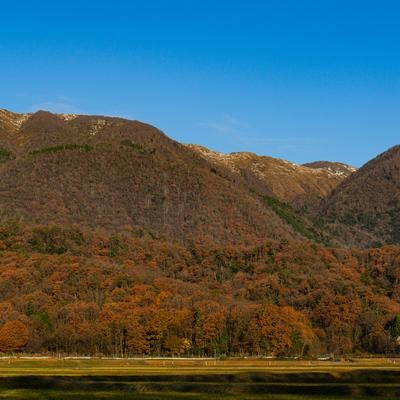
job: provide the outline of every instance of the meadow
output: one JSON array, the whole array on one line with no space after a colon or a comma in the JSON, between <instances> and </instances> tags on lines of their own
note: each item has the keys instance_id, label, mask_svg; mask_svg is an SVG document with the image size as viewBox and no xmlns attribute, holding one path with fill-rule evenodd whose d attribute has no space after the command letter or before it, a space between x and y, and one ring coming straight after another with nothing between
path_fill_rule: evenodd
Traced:
<instances>
[{"instance_id":1,"label":"meadow","mask_svg":"<svg viewBox=\"0 0 400 400\"><path fill-rule=\"evenodd\" d=\"M0 360L0 399L116 399L138 399L142 400L165 399L191 399L195 400L212 399L286 400L353 399L396 399L400 397L400 360L380 359L350 360L337 362L325 361L227 360L186 360L174 359L152 360L74 359L36 359L10 358Z\"/></svg>"}]
</instances>

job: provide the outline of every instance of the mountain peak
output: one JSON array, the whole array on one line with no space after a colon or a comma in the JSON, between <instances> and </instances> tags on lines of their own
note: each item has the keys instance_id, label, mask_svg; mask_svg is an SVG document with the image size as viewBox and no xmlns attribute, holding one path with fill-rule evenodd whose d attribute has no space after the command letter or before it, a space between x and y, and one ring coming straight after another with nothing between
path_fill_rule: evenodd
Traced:
<instances>
[{"instance_id":1,"label":"mountain peak","mask_svg":"<svg viewBox=\"0 0 400 400\"><path fill-rule=\"evenodd\" d=\"M21 127L29 118L32 114L26 113L27 114L19 113L15 113L4 109L0 109L0 128L2 124L3 125L6 126L9 130L14 131L18 131Z\"/></svg>"},{"instance_id":2,"label":"mountain peak","mask_svg":"<svg viewBox=\"0 0 400 400\"><path fill-rule=\"evenodd\" d=\"M228 154L212 151L202 146L194 145L188 145L186 146L212 164L216 168L221 168L245 180L248 187L257 192L265 195L277 197L281 201L289 203L295 206L313 205L328 194L347 175L335 173L327 168L314 168L307 166L298 165L289 161L269 156L260 156L254 153L248 152L236 152Z\"/></svg>"},{"instance_id":3,"label":"mountain peak","mask_svg":"<svg viewBox=\"0 0 400 400\"><path fill-rule=\"evenodd\" d=\"M279 217L261 197L253 194L241 183L235 184L214 172L210 164L148 124L111 117L57 114L40 111L33 114L16 114L3 111L0 123L0 205L3 213L12 218L21 218L32 224L77 224L86 228L103 229L107 231L139 231L146 235L181 241L195 239L225 243L254 243L270 238L301 238L290 225ZM18 126L18 135L13 134Z\"/></svg>"},{"instance_id":4,"label":"mountain peak","mask_svg":"<svg viewBox=\"0 0 400 400\"><path fill-rule=\"evenodd\" d=\"M313 162L302 164L303 166L314 169L322 169L327 171L333 174L344 177L345 178L349 176L353 173L357 171L357 168L354 167L344 163L327 161L316 161L314 162Z\"/></svg>"}]
</instances>

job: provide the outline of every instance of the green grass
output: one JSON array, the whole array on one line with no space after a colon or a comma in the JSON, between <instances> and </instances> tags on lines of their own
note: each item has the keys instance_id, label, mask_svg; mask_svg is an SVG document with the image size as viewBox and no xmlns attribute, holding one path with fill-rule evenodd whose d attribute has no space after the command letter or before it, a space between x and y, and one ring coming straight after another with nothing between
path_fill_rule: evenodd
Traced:
<instances>
[{"instance_id":1,"label":"green grass","mask_svg":"<svg viewBox=\"0 0 400 400\"><path fill-rule=\"evenodd\" d=\"M55 146L51 147L47 147L29 152L29 155L35 155L48 154L60 152L68 150L79 150L84 152L88 152L92 150L91 146L87 144L82 145L74 144L67 144L63 145Z\"/></svg>"},{"instance_id":2,"label":"green grass","mask_svg":"<svg viewBox=\"0 0 400 400\"><path fill-rule=\"evenodd\" d=\"M121 145L125 146L134 150L137 152L142 154L145 153L145 149L141 144L137 143L134 142L128 139L124 139L126 140L121 141Z\"/></svg>"},{"instance_id":3,"label":"green grass","mask_svg":"<svg viewBox=\"0 0 400 400\"><path fill-rule=\"evenodd\" d=\"M41 399L48 400L89 400L93 399L106 400L121 400L125 399L144 400L172 400L176 399L211 400L304 400L374 400L383 399L380 397L373 397L369 396L365 397L311 396L291 395L270 395L266 394L256 395L244 395L239 396L231 395L208 395L193 393L179 393L175 392L163 393L138 393L124 392L106 391L96 392L95 394L81 391L70 391L66 392L62 391L46 390L6 390L0 392L0 399L23 400L37 400ZM386 400L397 399L394 397L385 397Z\"/></svg>"},{"instance_id":4,"label":"green grass","mask_svg":"<svg viewBox=\"0 0 400 400\"><path fill-rule=\"evenodd\" d=\"M51 359L35 360L34 359L0 359L0 398L15 399L164 399L213 399L228 400L245 399L286 400L353 399L364 400L400 398L400 360L355 360L351 362L241 360L66 360Z\"/></svg>"}]
</instances>

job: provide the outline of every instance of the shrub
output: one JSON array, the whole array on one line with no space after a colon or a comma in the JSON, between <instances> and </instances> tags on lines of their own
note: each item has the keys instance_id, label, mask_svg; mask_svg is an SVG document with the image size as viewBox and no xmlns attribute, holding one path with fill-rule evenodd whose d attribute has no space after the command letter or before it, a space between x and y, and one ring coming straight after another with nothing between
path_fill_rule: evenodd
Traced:
<instances>
[{"instance_id":1,"label":"shrub","mask_svg":"<svg viewBox=\"0 0 400 400\"><path fill-rule=\"evenodd\" d=\"M69 228L65 228L58 226L53 226L47 227L38 227L33 230L29 243L34 251L51 254L62 254L68 252L76 253L77 249L85 243L84 234L77 228L73 227Z\"/></svg>"},{"instance_id":2,"label":"shrub","mask_svg":"<svg viewBox=\"0 0 400 400\"><path fill-rule=\"evenodd\" d=\"M128 139L121 141L121 144L124 146L126 146L140 153L145 153L145 149L144 148L141 144L137 143L134 142Z\"/></svg>"},{"instance_id":3,"label":"shrub","mask_svg":"<svg viewBox=\"0 0 400 400\"><path fill-rule=\"evenodd\" d=\"M0 162L3 162L8 161L14 159L15 159L15 155L14 155L9 151L3 147L1 145L0 148Z\"/></svg>"},{"instance_id":4,"label":"shrub","mask_svg":"<svg viewBox=\"0 0 400 400\"><path fill-rule=\"evenodd\" d=\"M109 247L109 255L112 257L116 257L125 253L126 252L128 247L126 242L126 238L122 236L116 235L109 237L108 249Z\"/></svg>"},{"instance_id":5,"label":"shrub","mask_svg":"<svg viewBox=\"0 0 400 400\"><path fill-rule=\"evenodd\" d=\"M62 145L44 148L31 151L29 154L30 155L48 154L65 151L68 150L79 150L84 152L88 152L92 150L91 146L87 144L82 145L74 144L65 144L67 145Z\"/></svg>"}]
</instances>

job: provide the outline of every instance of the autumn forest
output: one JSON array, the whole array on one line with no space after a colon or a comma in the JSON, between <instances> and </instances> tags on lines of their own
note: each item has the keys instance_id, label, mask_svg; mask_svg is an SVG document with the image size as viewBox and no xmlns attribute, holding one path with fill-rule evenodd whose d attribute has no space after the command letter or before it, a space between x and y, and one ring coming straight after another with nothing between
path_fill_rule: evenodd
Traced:
<instances>
[{"instance_id":1,"label":"autumn forest","mask_svg":"<svg viewBox=\"0 0 400 400\"><path fill-rule=\"evenodd\" d=\"M250 247L229 246L221 247L191 243L187 246L164 241L122 236L104 236L84 233L75 227L48 226L25 230L11 221L1 227L0 323L0 349L4 352L16 351L128 356L139 355L303 355L362 353L388 353L396 351L400 322L396 315L400 314L400 248L395 246L371 250L330 249L307 242L285 242L269 241L261 245Z\"/></svg>"},{"instance_id":2,"label":"autumn forest","mask_svg":"<svg viewBox=\"0 0 400 400\"><path fill-rule=\"evenodd\" d=\"M0 120L0 353L13 353L127 356L255 356L338 357L348 354L392 354L400 352L400 258L397 186L399 182L400 149L394 147L359 170L339 163L319 163L300 166L280 160L243 153L225 155L194 146L181 145L149 125L115 118L52 114L48 113L17 114L1 110Z\"/></svg>"}]
</instances>

